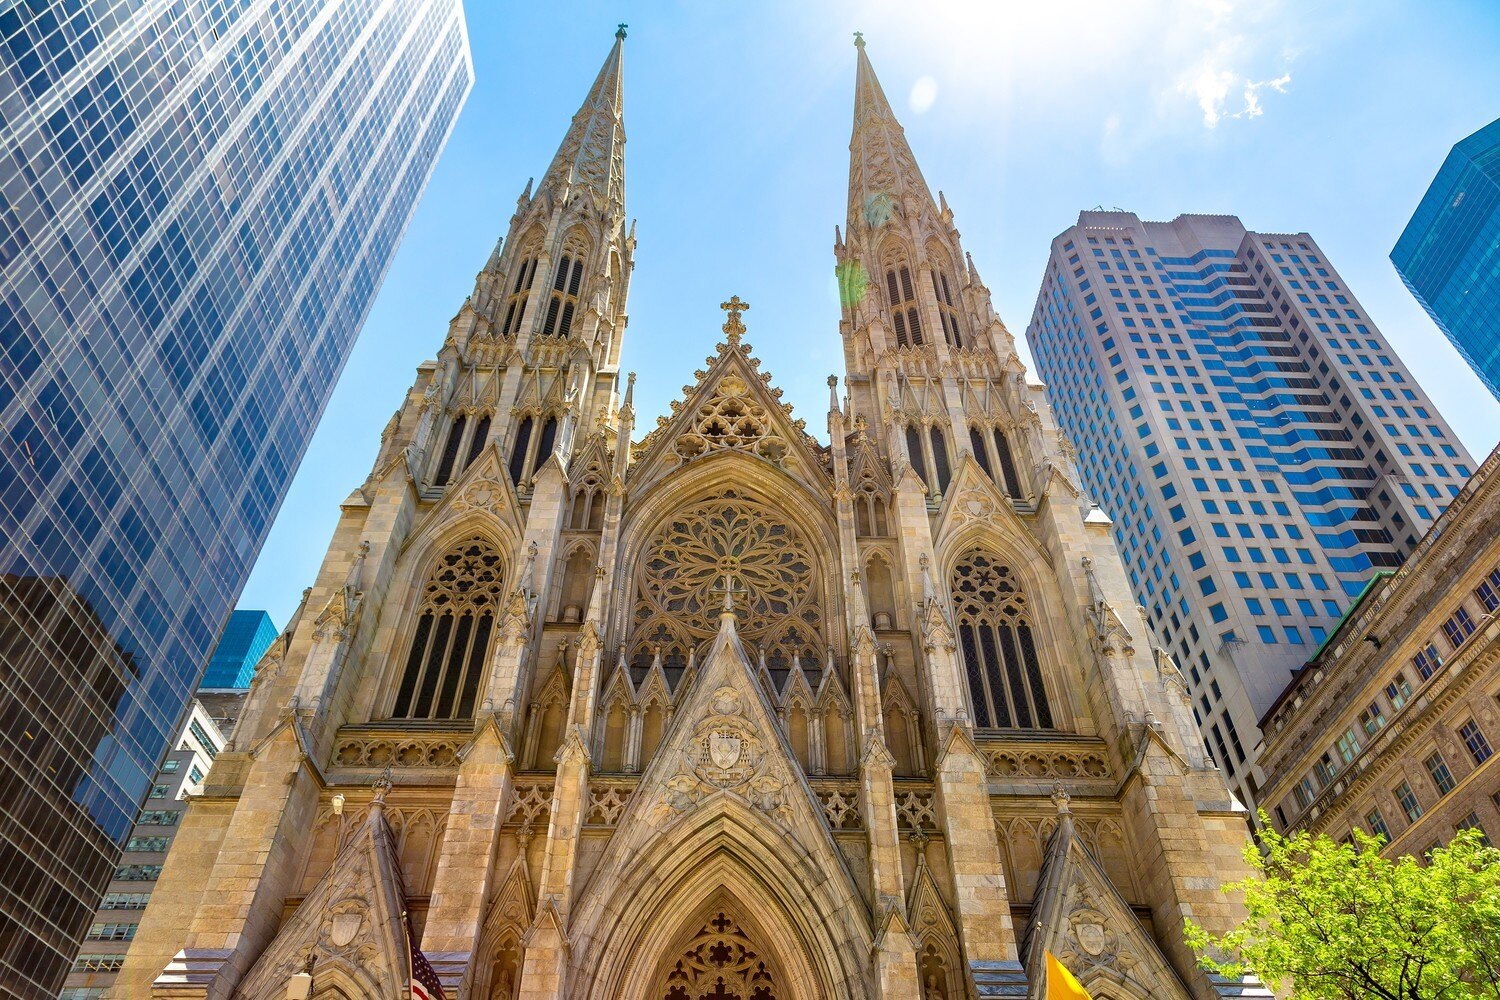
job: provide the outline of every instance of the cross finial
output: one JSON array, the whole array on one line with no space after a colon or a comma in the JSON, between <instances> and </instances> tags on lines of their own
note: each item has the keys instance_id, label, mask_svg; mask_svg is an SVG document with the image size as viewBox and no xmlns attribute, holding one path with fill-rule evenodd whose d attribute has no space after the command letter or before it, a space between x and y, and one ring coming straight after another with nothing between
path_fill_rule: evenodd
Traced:
<instances>
[{"instance_id":1,"label":"cross finial","mask_svg":"<svg viewBox=\"0 0 1500 1000\"><path fill-rule=\"evenodd\" d=\"M745 329L741 316L742 312L750 308L749 304L740 299L739 295L733 295L730 300L721 303L720 308L726 311L728 316L726 321L722 328L729 338L732 345L737 344Z\"/></svg>"},{"instance_id":2,"label":"cross finial","mask_svg":"<svg viewBox=\"0 0 1500 1000\"><path fill-rule=\"evenodd\" d=\"M624 40L627 36L627 31L628 25L625 23L619 23L615 35L616 39Z\"/></svg>"},{"instance_id":3,"label":"cross finial","mask_svg":"<svg viewBox=\"0 0 1500 1000\"><path fill-rule=\"evenodd\" d=\"M732 615L734 608L734 595L745 592L743 588L737 588L733 586L731 574L726 572L723 578L723 586L713 589L712 593L723 593L722 613Z\"/></svg>"},{"instance_id":4,"label":"cross finial","mask_svg":"<svg viewBox=\"0 0 1500 1000\"><path fill-rule=\"evenodd\" d=\"M853 33L854 39L854 43L857 48L864 48L865 44L863 34L860 30Z\"/></svg>"}]
</instances>

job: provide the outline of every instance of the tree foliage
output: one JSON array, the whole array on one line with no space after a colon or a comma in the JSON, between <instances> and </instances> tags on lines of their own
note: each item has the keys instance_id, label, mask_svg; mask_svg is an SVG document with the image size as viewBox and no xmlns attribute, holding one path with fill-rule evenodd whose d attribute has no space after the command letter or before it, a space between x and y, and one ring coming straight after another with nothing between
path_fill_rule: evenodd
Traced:
<instances>
[{"instance_id":1,"label":"tree foliage","mask_svg":"<svg viewBox=\"0 0 1500 1000\"><path fill-rule=\"evenodd\" d=\"M1408 856L1390 860L1379 854L1383 841L1355 830L1353 845L1302 832L1288 838L1277 834L1262 813L1261 850L1248 844L1244 856L1259 873L1225 890L1243 895L1248 918L1217 939L1189 920L1186 934L1205 968L1232 977L1252 972L1274 989L1294 988L1296 1000L1500 1000L1500 851L1484 846L1481 833L1467 829L1420 861Z\"/></svg>"}]
</instances>

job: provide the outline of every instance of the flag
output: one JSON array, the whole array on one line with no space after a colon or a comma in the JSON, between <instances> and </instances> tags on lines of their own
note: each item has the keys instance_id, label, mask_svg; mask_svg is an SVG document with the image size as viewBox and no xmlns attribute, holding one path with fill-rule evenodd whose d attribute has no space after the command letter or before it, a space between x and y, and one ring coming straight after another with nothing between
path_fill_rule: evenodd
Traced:
<instances>
[{"instance_id":1,"label":"flag","mask_svg":"<svg viewBox=\"0 0 1500 1000\"><path fill-rule=\"evenodd\" d=\"M1089 994L1075 978L1049 950L1046 954L1046 1000L1092 1000Z\"/></svg>"},{"instance_id":2,"label":"flag","mask_svg":"<svg viewBox=\"0 0 1500 1000\"><path fill-rule=\"evenodd\" d=\"M437 975L413 939L409 922L405 921L410 961L410 992L412 1000L447 1000L445 992Z\"/></svg>"}]
</instances>

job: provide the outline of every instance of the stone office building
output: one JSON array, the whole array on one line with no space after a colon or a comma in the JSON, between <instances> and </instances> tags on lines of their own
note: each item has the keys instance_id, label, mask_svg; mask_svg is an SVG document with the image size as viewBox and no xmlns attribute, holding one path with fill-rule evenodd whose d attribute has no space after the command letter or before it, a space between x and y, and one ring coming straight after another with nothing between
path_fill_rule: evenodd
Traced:
<instances>
[{"instance_id":1,"label":"stone office building","mask_svg":"<svg viewBox=\"0 0 1500 1000\"><path fill-rule=\"evenodd\" d=\"M1488 458L1399 570L1376 580L1315 657L1298 674L1263 721L1267 803L1278 829L1310 829L1342 840L1354 827L1386 838L1388 854L1417 854L1449 840L1458 828L1479 828L1489 839L1500 839L1500 769L1494 754L1500 738L1500 472L1499 449Z\"/></svg>"}]
</instances>

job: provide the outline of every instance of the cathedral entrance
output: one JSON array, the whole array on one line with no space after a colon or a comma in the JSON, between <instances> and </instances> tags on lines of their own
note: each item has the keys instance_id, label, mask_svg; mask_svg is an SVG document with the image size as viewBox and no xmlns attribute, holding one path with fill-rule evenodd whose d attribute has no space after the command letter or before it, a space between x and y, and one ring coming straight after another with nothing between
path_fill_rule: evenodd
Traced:
<instances>
[{"instance_id":1,"label":"cathedral entrance","mask_svg":"<svg viewBox=\"0 0 1500 1000\"><path fill-rule=\"evenodd\" d=\"M659 978L658 986L650 995L661 1000L779 1000L783 995L777 991L777 977L764 953L724 906L716 906L687 942L677 947Z\"/></svg>"}]
</instances>

